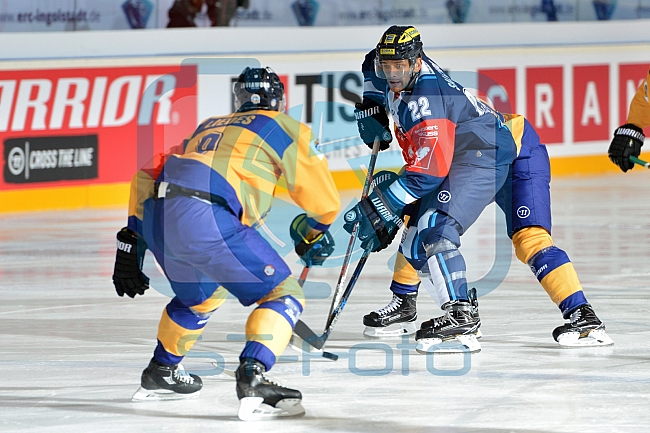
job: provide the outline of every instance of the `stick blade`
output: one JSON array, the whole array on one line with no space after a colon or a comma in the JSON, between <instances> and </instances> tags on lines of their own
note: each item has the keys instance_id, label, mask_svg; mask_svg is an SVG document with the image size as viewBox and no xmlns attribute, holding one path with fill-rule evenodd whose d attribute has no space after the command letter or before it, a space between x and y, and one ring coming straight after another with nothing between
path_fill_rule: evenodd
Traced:
<instances>
[{"instance_id":1,"label":"stick blade","mask_svg":"<svg viewBox=\"0 0 650 433\"><path fill-rule=\"evenodd\" d=\"M318 335L307 326L302 320L298 320L294 328L294 332L302 339L313 347L317 349L322 349L327 339L322 335Z\"/></svg>"}]
</instances>

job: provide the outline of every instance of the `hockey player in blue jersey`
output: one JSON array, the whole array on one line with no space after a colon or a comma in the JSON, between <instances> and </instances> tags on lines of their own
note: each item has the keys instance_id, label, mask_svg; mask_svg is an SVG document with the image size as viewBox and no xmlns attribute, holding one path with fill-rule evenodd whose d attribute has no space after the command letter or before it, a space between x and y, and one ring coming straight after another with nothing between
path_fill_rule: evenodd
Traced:
<instances>
[{"instance_id":1,"label":"hockey player in blue jersey","mask_svg":"<svg viewBox=\"0 0 650 433\"><path fill-rule=\"evenodd\" d=\"M496 202L506 215L507 233L512 240L518 260L528 265L543 288L568 322L556 328L551 335L563 347L587 347L612 345L614 341L605 333L605 325L596 315L593 308L588 302L575 269L566 252L556 246L551 236L550 167L547 151L533 127L522 115L506 114L504 120L517 144L518 156L513 163L511 175L502 189L497 193ZM364 335L377 338L416 333L416 338L425 331L416 331L414 322L417 318L416 299L420 286L430 286L431 282L425 279L421 281L416 271L406 260L402 252L398 252L390 287L394 297L387 306L366 315L363 320L366 327ZM400 251L410 250L411 244L404 242ZM426 321L421 328L429 326Z\"/></svg>"},{"instance_id":2,"label":"hockey player in blue jersey","mask_svg":"<svg viewBox=\"0 0 650 433\"><path fill-rule=\"evenodd\" d=\"M246 341L236 373L236 390L240 403L239 417L246 420L303 414L301 392L268 381L264 376L287 346L305 304L303 290L279 254L252 228L270 209L278 182L283 179L291 197L306 212L293 219L290 232L297 252L307 266L320 265L333 252L334 242L327 229L335 219L340 206L340 200L325 158L314 147L315 136L308 127L284 114L284 85L270 68L246 68L233 86L237 111L231 115L212 117L206 120L181 144L164 155L157 156L151 164L137 173L132 180L128 225L117 234L118 244L113 281L119 296L142 294L148 287L148 280L141 271L144 252L148 248L164 271L175 294L163 312L158 329L158 342L149 365L142 373L141 387L133 396L134 400L176 399L196 395L203 386L199 376L185 374L179 363L200 336L211 315L223 304L229 291L245 306L257 304L245 325Z\"/></svg>"},{"instance_id":3,"label":"hockey player in blue jersey","mask_svg":"<svg viewBox=\"0 0 650 433\"><path fill-rule=\"evenodd\" d=\"M359 237L363 247L378 251L386 247L395 235L397 223L405 207L417 203L420 209L410 223L406 241L413 248L402 252L423 278L432 279L436 300L447 314L429 321L421 343L457 339L474 353L481 349L474 335L481 324L469 299L466 277L466 264L459 250L461 236L475 221L506 181L511 163L516 155L516 147L512 136L497 113L454 81L423 53L419 32L412 26L392 26L383 34L377 47L366 55L362 69L365 78L363 100L356 108L355 113L363 142L372 143L376 136L381 138L381 149L387 148L391 139L386 112L391 116L406 165L404 171L397 180L373 193L345 215L347 231L351 231L355 221L360 223Z\"/></svg>"},{"instance_id":4,"label":"hockey player in blue jersey","mask_svg":"<svg viewBox=\"0 0 650 433\"><path fill-rule=\"evenodd\" d=\"M614 344L606 334L604 325L597 317L586 299L574 268L566 253L554 245L551 235L550 195L549 191L550 167L545 147L530 124L521 115L504 115L494 112L508 128L516 143L518 156L514 162L506 183L498 192L495 199L506 215L508 234L512 239L517 257L530 266L542 286L569 322L555 329L552 335L561 345L571 347L605 345ZM416 339L428 343L438 340L445 335L436 334L435 329L441 324L451 320L449 314L423 323L417 333L414 322L417 318L416 299L420 282L432 288L433 279L423 278L414 269L427 253L418 235L419 226L422 222L417 219L419 202L408 209L409 227L398 252L391 289L394 297L387 306L364 316L365 336L377 337L416 333ZM386 136L385 148L391 136L385 111L376 110L372 117L360 116L359 127L365 142L370 145L374 136ZM371 84L378 79L370 71L366 73L367 88L371 96L382 88ZM386 38L385 34L377 49L379 53ZM477 304L475 300L471 300L475 310L478 321ZM397 29L390 29L385 33L397 33ZM440 290L436 286L432 291Z\"/></svg>"}]
</instances>

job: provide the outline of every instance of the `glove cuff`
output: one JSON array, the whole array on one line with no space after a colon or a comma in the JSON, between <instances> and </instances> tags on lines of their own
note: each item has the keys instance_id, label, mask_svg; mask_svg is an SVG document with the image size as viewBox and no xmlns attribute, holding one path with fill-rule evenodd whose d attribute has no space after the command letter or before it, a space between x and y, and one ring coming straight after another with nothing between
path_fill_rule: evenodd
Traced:
<instances>
[{"instance_id":1,"label":"glove cuff","mask_svg":"<svg viewBox=\"0 0 650 433\"><path fill-rule=\"evenodd\" d=\"M633 124L628 123L621 126L616 129L615 135L619 135L628 136L638 140L643 144L645 137L642 129L637 126Z\"/></svg>"}]
</instances>

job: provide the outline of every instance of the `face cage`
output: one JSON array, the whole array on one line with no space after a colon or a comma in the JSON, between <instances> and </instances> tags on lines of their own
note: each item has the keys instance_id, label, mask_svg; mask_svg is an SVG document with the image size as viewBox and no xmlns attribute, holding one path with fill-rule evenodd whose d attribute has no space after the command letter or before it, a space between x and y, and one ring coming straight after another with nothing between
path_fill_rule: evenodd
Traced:
<instances>
[{"instance_id":1,"label":"face cage","mask_svg":"<svg viewBox=\"0 0 650 433\"><path fill-rule=\"evenodd\" d=\"M405 77L411 78L413 76L416 62L416 58L408 58L404 59L386 59L389 60L409 60L409 65L408 76L406 71L404 71L401 77L395 77L402 80ZM375 57L374 62L374 67L375 73L378 78L388 80L381 65L382 61L379 57Z\"/></svg>"}]
</instances>

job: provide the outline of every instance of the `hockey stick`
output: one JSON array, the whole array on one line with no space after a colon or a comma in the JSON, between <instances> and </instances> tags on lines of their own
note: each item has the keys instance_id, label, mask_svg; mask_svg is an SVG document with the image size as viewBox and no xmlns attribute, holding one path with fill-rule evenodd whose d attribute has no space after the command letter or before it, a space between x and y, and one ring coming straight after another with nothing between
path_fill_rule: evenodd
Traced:
<instances>
[{"instance_id":1,"label":"hockey stick","mask_svg":"<svg viewBox=\"0 0 650 433\"><path fill-rule=\"evenodd\" d=\"M649 169L650 169L650 163L633 156L629 156L629 159L630 161Z\"/></svg>"},{"instance_id":2,"label":"hockey stick","mask_svg":"<svg viewBox=\"0 0 650 433\"><path fill-rule=\"evenodd\" d=\"M370 253L369 249L364 252L347 286L340 296L341 290L345 282L355 242L357 238L360 224L358 222L354 224L350 239L339 278L333 297L332 303L323 334L319 336L314 332L302 321L297 321L294 332L302 339L317 349L322 349L332 330L334 325L343 309L351 292ZM379 150L379 141L377 138L374 142L371 157L361 198L365 198L368 194L377 157Z\"/></svg>"}]
</instances>

